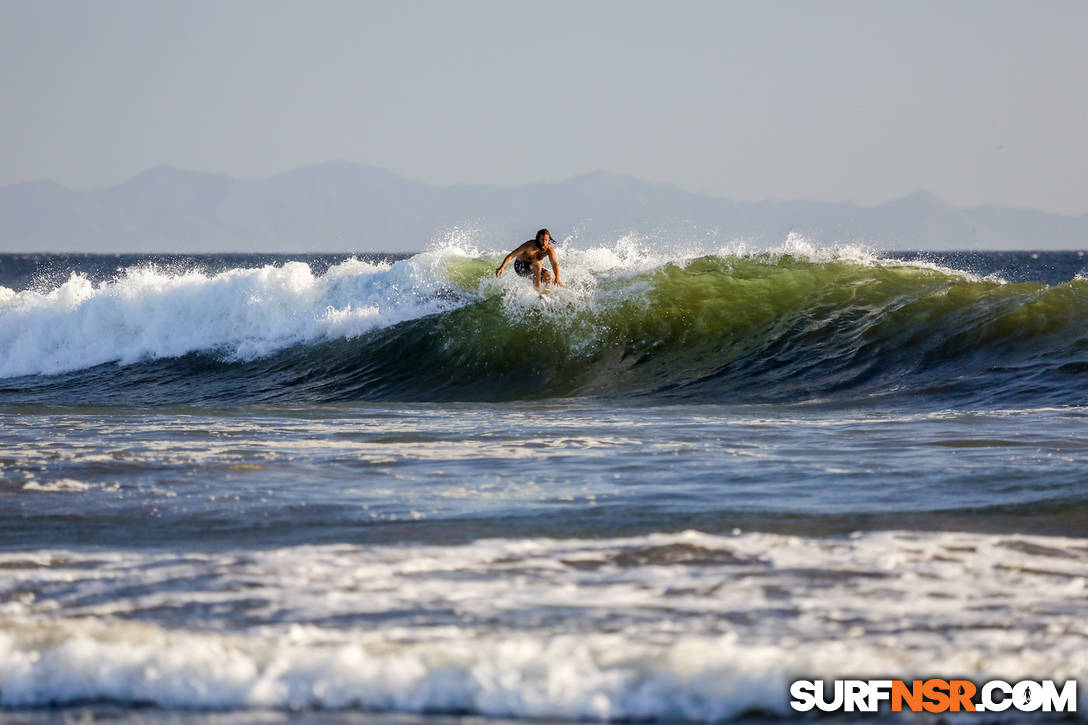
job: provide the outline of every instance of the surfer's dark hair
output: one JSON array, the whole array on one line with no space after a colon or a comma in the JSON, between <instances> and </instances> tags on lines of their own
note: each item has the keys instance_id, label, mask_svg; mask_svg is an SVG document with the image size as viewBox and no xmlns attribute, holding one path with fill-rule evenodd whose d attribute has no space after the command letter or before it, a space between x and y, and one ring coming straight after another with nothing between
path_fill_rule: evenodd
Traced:
<instances>
[{"instance_id":1,"label":"surfer's dark hair","mask_svg":"<svg viewBox=\"0 0 1088 725\"><path fill-rule=\"evenodd\" d=\"M547 234L550 236L549 230L545 228L539 230L536 234L535 240L538 246L541 246L544 235Z\"/></svg>"}]
</instances>

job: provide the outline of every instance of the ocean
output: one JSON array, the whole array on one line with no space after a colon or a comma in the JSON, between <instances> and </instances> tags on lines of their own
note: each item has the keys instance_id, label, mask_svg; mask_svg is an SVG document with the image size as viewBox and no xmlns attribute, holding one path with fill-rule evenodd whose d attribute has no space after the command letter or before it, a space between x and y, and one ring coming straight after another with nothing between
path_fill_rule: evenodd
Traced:
<instances>
[{"instance_id":1,"label":"ocean","mask_svg":"<svg viewBox=\"0 0 1088 725\"><path fill-rule=\"evenodd\" d=\"M877 252L854 246L822 248L795 237L773 249L679 247L628 237L592 246L569 238L557 245L565 286L542 296L517 275L492 276L503 252L449 242L415 255L0 255L0 721L23 723L457 723L602 721L692 722L792 720L789 685L797 679L962 677L971 680L1088 680L1088 265L1083 252Z\"/></svg>"}]
</instances>

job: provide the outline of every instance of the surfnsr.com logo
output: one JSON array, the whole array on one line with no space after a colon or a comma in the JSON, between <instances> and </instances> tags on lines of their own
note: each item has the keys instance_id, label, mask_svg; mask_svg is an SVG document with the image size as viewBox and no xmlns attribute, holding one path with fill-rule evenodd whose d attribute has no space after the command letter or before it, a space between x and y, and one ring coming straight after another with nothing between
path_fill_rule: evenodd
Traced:
<instances>
[{"instance_id":1,"label":"surfnsr.com logo","mask_svg":"<svg viewBox=\"0 0 1088 725\"><path fill-rule=\"evenodd\" d=\"M954 712L1001 712L1011 708L1023 712L1077 712L1077 681L1065 681L1060 688L1051 680L1034 681L1026 680L1011 684L1001 680L991 680L979 686L968 680L933 679L924 680L836 680L826 683L822 680L797 680L790 685L791 705L794 711L807 712L816 709L826 712L877 712L886 702L892 712L906 711L935 713Z\"/></svg>"}]
</instances>

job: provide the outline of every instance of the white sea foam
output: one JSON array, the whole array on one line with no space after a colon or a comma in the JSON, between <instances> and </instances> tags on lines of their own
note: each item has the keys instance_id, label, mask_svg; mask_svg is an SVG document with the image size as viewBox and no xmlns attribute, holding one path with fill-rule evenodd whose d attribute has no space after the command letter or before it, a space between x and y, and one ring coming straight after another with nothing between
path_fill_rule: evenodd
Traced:
<instances>
[{"instance_id":1,"label":"white sea foam","mask_svg":"<svg viewBox=\"0 0 1088 725\"><path fill-rule=\"evenodd\" d=\"M100 488L104 490L118 491L120 487L116 484L107 484L107 485L88 483L70 478L61 478L46 482L40 482L32 480L23 485L23 489L27 490L45 492L83 492L96 488Z\"/></svg>"},{"instance_id":2,"label":"white sea foam","mask_svg":"<svg viewBox=\"0 0 1088 725\"><path fill-rule=\"evenodd\" d=\"M147 701L166 708L359 708L418 712L439 710L505 716L593 719L670 717L694 720L719 720L753 708L783 711L790 668L779 652L746 646L729 637L681 638L666 646L630 642L621 635L495 636L448 628L429 642L380 642L357 633L332 639L336 632L303 627L278 639L174 631L138 623L73 623L27 633L40 640L59 639L57 644L29 650L25 639L0 632L0 673L6 686L0 702L9 707L101 699L132 703Z\"/></svg>"},{"instance_id":3,"label":"white sea foam","mask_svg":"<svg viewBox=\"0 0 1088 725\"><path fill-rule=\"evenodd\" d=\"M0 293L0 377L65 372L114 361L126 364L149 358L173 357L196 351L218 351L232 359L252 359L294 344L336 337L357 335L369 330L428 314L450 305L449 299L435 295L446 286L443 252L428 252L394 264L374 264L354 259L333 266L323 276L315 276L306 263L294 262L255 269L235 269L212 275L194 271L178 274L148 266L126 269L120 278L96 285L76 273L60 286L45 292L34 290Z\"/></svg>"},{"instance_id":4,"label":"white sea foam","mask_svg":"<svg viewBox=\"0 0 1088 725\"><path fill-rule=\"evenodd\" d=\"M1083 632L1088 556L1083 540L1040 536L889 532L827 538L736 532L732 537L687 532L601 540L486 540L459 546L321 546L216 554L147 554L127 552L15 552L0 554L0 705L19 706L101 699L152 703L171 708L364 708L418 712L440 710L526 717L720 720L752 709L785 713L791 679L821 677L925 677L944 674L973 679L1084 679L1088 674Z\"/></svg>"}]
</instances>

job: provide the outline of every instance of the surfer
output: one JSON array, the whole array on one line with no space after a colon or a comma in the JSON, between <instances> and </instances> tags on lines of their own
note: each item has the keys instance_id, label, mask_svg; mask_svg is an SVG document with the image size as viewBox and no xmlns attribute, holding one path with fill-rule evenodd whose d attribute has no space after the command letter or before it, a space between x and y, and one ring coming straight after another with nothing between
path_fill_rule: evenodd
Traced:
<instances>
[{"instance_id":1,"label":"surfer","mask_svg":"<svg viewBox=\"0 0 1088 725\"><path fill-rule=\"evenodd\" d=\"M550 232L546 229L542 229L537 232L535 239L527 241L508 254L496 271L496 277L501 277L507 264L514 258L514 272L520 276L532 277L535 288L540 291L542 282L546 285L552 283L553 277L548 271L543 269L542 262L545 256L549 257L554 275L554 284L562 286L559 274L559 267L555 250L551 243Z\"/></svg>"}]
</instances>

